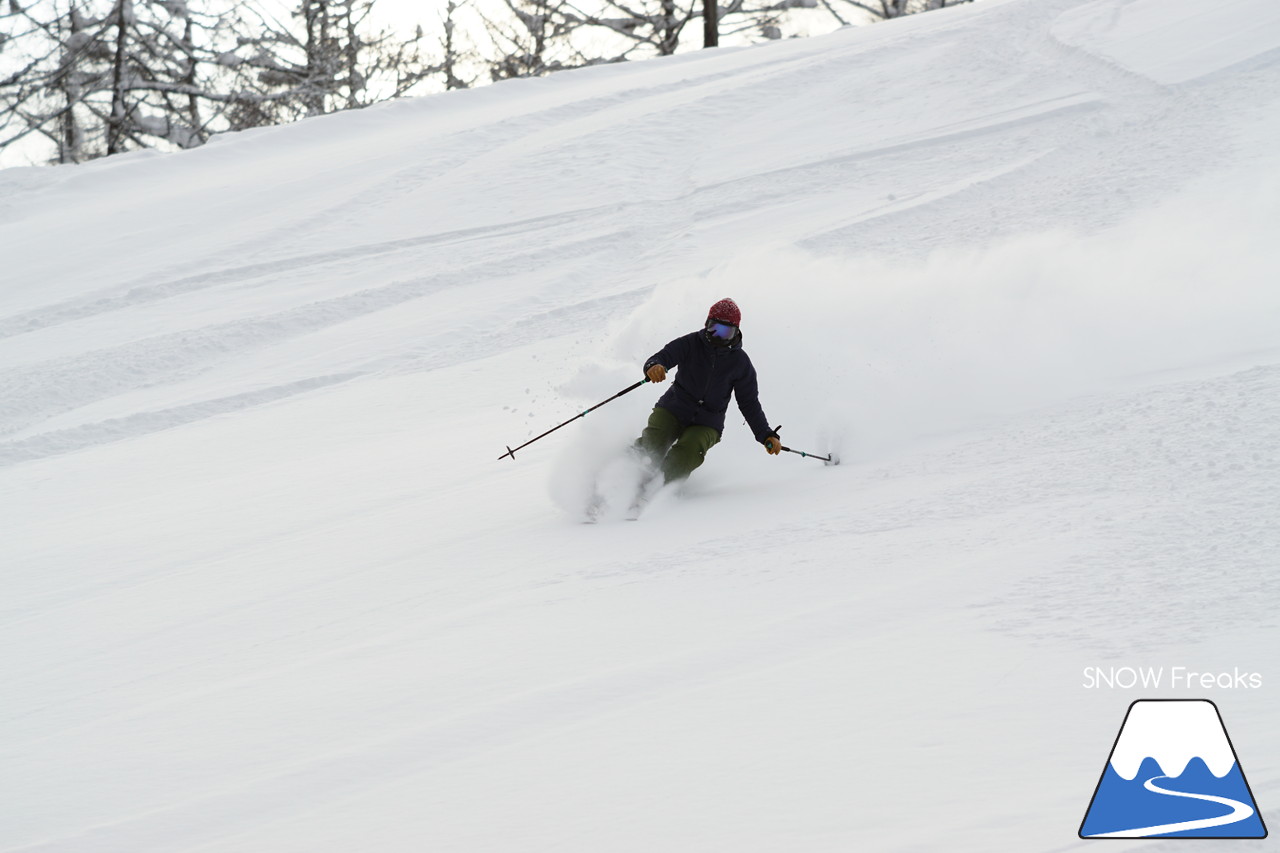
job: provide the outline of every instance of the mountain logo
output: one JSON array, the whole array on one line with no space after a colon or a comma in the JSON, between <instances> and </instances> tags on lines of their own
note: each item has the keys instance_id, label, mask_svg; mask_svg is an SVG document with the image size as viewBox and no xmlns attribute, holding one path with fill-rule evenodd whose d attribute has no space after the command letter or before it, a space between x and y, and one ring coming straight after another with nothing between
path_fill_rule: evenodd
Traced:
<instances>
[{"instance_id":1,"label":"mountain logo","mask_svg":"<svg viewBox=\"0 0 1280 853\"><path fill-rule=\"evenodd\" d=\"M1138 700L1131 703L1078 833L1081 838L1140 838L1163 837L1258 839L1268 834L1216 705L1210 700Z\"/></svg>"}]
</instances>

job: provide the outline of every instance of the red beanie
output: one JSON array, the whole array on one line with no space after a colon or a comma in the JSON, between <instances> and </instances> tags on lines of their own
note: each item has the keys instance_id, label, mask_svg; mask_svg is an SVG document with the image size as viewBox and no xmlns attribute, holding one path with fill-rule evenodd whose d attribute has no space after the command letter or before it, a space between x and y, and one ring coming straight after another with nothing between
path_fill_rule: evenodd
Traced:
<instances>
[{"instance_id":1,"label":"red beanie","mask_svg":"<svg viewBox=\"0 0 1280 853\"><path fill-rule=\"evenodd\" d=\"M718 300L708 311L708 319L730 324L736 326L740 326L741 314L739 309L735 302L729 298Z\"/></svg>"}]
</instances>

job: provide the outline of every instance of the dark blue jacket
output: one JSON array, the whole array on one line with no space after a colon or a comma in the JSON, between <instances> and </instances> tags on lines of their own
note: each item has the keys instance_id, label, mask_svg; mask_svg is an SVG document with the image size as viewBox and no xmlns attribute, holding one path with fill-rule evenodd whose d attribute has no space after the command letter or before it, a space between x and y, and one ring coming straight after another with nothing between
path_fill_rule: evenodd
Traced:
<instances>
[{"instance_id":1,"label":"dark blue jacket","mask_svg":"<svg viewBox=\"0 0 1280 853\"><path fill-rule=\"evenodd\" d=\"M757 441L762 442L773 434L758 399L758 387L756 371L742 346L741 332L727 345L713 344L702 330L673 340L647 360L644 366L646 372L653 364L661 364L668 370L678 367L672 386L656 404L671 411L683 425L704 425L722 431L731 393L735 396L739 407Z\"/></svg>"}]
</instances>

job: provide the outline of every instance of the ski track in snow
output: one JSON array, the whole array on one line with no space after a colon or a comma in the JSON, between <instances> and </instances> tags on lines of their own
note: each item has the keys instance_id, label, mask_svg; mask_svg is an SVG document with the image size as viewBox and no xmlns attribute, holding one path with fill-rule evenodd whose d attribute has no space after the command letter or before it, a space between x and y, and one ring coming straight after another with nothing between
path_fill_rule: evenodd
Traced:
<instances>
[{"instance_id":1,"label":"ski track in snow","mask_svg":"<svg viewBox=\"0 0 1280 853\"><path fill-rule=\"evenodd\" d=\"M406 169L385 154L370 164L362 182L346 177L347 193L321 209L230 250L241 257L269 254L274 258L217 270L227 252L209 261L215 270L154 283L138 281L0 319L0 340L104 314L128 313L207 289L272 288L287 280L305 281L338 264L368 273L368 262L387 254L403 256L397 267L435 268L443 259L453 272L365 284L335 297L271 314L193 329L176 336L151 335L118 349L57 358L0 372L0 391L9 402L0 430L11 435L105 396L181 379L218 365L228 354L273 344L470 282L574 258L599 270L646 267L646 256L671 259L656 248L683 234L697 244L716 244L716 232L738 226L743 209L791 208L810 195L818 202L840 191L864 199L865 211L816 229L802 216L794 239L807 247L896 253L990 240L1012 228L1057 227L1087 211L1091 228L1111 223L1152 191L1148 176L1172 171L1192 175L1221 160L1221 146L1208 146L1230 87L1213 87L1210 92L1176 92L1054 37L1051 24L1070 3L1056 2L1017 12L1018 37L982 38L989 17L1012 17L1011 11L997 8L964 25L941 59L961 45L982 58L983 76L997 82L1018 69L1018 82L999 86L1000 99L973 95L978 110L956 125L926 123L901 139L836 155L828 151L798 166L753 168L732 179L705 183L697 177L707 169L693 162L633 179L606 178L605 187L628 203L537 213L500 225L482 225L290 255L288 245L313 243L342 228L358 235L368 214L429 193L462 200L478 174L525 200L557 197L541 176L576 182L599 178L564 174L560 162L583 164L638 122L659 121L675 151L696 149L705 112L728 114L724 101L751 95L756 115L791 98L793 77L823 80L805 100L838 100L851 96L845 81L896 53L894 41L859 53L829 52L757 63L689 84L687 79L578 103L563 104L434 139L426 162ZM1071 163L1088 161L1093 171L1088 182L1027 194L1026 186L1077 173ZM525 237L546 247L489 261L485 256ZM1020 169L956 181L956 174L985 175L994 161L1026 161ZM351 371L331 365L316 374L290 377L296 385ZM1126 144L1122 126L1151 125L1141 144ZM952 216L952 205L987 207L991 217ZM482 242L468 263L458 243ZM517 300L504 309L515 316L534 312ZM556 296L561 308L578 295L568 288ZM786 223L755 214L774 231ZM595 240L575 236L584 228L601 232ZM1047 89L1058 93L1046 101L1031 94ZM470 217L455 205L450 214L464 222ZM949 222L945 231L916 221ZM1043 197L1062 199L1057 207L1041 204ZM982 234L963 231L981 222Z\"/></svg>"}]
</instances>

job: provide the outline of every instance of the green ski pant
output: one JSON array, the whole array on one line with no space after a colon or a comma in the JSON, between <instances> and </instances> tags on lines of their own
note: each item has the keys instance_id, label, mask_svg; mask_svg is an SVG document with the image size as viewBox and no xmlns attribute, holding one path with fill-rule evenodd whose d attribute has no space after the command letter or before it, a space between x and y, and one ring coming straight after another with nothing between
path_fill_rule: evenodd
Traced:
<instances>
[{"instance_id":1,"label":"green ski pant","mask_svg":"<svg viewBox=\"0 0 1280 853\"><path fill-rule=\"evenodd\" d=\"M645 452L654 463L659 466L666 482L685 479L704 462L707 451L719 441L720 433L713 428L702 425L682 426L674 414L664 408L655 406L641 435L635 445Z\"/></svg>"}]
</instances>

